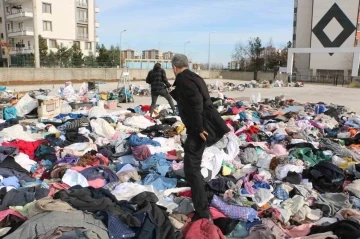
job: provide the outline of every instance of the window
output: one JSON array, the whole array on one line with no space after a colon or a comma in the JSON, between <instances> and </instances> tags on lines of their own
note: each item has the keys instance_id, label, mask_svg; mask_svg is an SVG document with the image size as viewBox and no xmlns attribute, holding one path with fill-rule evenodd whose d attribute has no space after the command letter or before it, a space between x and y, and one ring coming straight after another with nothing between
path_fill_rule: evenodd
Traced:
<instances>
[{"instance_id":1,"label":"window","mask_svg":"<svg viewBox=\"0 0 360 239\"><path fill-rule=\"evenodd\" d=\"M50 38L49 43L49 48L57 48L57 41L55 40L51 40Z\"/></svg>"},{"instance_id":2,"label":"window","mask_svg":"<svg viewBox=\"0 0 360 239\"><path fill-rule=\"evenodd\" d=\"M5 38L4 37L4 34L2 32L1 34L1 39Z\"/></svg>"},{"instance_id":3,"label":"window","mask_svg":"<svg viewBox=\"0 0 360 239\"><path fill-rule=\"evenodd\" d=\"M77 29L78 34L78 38L80 38L84 39L88 38L88 28L85 26L78 26Z\"/></svg>"},{"instance_id":4,"label":"window","mask_svg":"<svg viewBox=\"0 0 360 239\"><path fill-rule=\"evenodd\" d=\"M88 11L84 9L77 9L77 15L78 19L80 22L84 22L87 23L88 21Z\"/></svg>"},{"instance_id":5,"label":"window","mask_svg":"<svg viewBox=\"0 0 360 239\"><path fill-rule=\"evenodd\" d=\"M2 17L0 17L0 23L2 23Z\"/></svg>"},{"instance_id":6,"label":"window","mask_svg":"<svg viewBox=\"0 0 360 239\"><path fill-rule=\"evenodd\" d=\"M48 3L43 3L42 6L42 11L43 13L47 13L51 14L52 12L52 5Z\"/></svg>"},{"instance_id":7,"label":"window","mask_svg":"<svg viewBox=\"0 0 360 239\"><path fill-rule=\"evenodd\" d=\"M52 22L48 21L43 21L43 31L52 31Z\"/></svg>"},{"instance_id":8,"label":"window","mask_svg":"<svg viewBox=\"0 0 360 239\"><path fill-rule=\"evenodd\" d=\"M31 49L31 44L29 40L28 43L28 49Z\"/></svg>"},{"instance_id":9,"label":"window","mask_svg":"<svg viewBox=\"0 0 360 239\"><path fill-rule=\"evenodd\" d=\"M20 30L23 30L23 22L19 22L21 23L18 23L18 26Z\"/></svg>"},{"instance_id":10,"label":"window","mask_svg":"<svg viewBox=\"0 0 360 239\"><path fill-rule=\"evenodd\" d=\"M86 42L85 45L85 49L88 50L92 50L92 43L90 42Z\"/></svg>"}]
</instances>

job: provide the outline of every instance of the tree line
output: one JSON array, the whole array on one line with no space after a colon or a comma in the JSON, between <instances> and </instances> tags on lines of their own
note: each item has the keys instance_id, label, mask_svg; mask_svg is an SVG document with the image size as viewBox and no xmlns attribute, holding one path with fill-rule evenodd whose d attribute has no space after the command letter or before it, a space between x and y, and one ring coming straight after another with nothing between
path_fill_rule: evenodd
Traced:
<instances>
[{"instance_id":1,"label":"tree line","mask_svg":"<svg viewBox=\"0 0 360 239\"><path fill-rule=\"evenodd\" d=\"M91 52L86 56L83 54L79 44L75 44L71 47L67 47L61 44L56 46L57 50L56 52L49 50L46 39L39 35L39 42L40 62L42 67L59 67L63 68L72 67L96 67L111 68L116 67L120 65L120 50L118 46L111 46L108 50L104 45L96 46L96 50L97 54L96 56ZM122 63L125 61L122 59Z\"/></svg>"},{"instance_id":2,"label":"tree line","mask_svg":"<svg viewBox=\"0 0 360 239\"><path fill-rule=\"evenodd\" d=\"M289 41L286 46L276 50L271 37L267 44L263 45L262 40L258 37L255 38L251 38L247 41L245 43L241 42L236 43L233 53L232 57L233 61L237 62L237 70L244 71L251 71L255 72L262 71L269 71L278 72L280 67L285 67L287 64L287 58L288 48L292 48L292 43Z\"/></svg>"}]
</instances>

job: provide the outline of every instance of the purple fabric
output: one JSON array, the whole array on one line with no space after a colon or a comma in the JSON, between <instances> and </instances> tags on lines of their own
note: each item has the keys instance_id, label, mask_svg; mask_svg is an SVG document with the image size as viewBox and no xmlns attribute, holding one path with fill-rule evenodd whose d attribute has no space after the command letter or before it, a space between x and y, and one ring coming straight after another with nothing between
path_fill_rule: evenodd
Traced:
<instances>
[{"instance_id":1,"label":"purple fabric","mask_svg":"<svg viewBox=\"0 0 360 239\"><path fill-rule=\"evenodd\" d=\"M143 161L148 158L152 156L150 151L148 147L145 145L141 145L136 147L131 147L133 154L134 158L138 161Z\"/></svg>"},{"instance_id":2,"label":"purple fabric","mask_svg":"<svg viewBox=\"0 0 360 239\"><path fill-rule=\"evenodd\" d=\"M57 161L57 163L66 163L76 165L79 159L79 158L75 156L66 156L60 160Z\"/></svg>"},{"instance_id":3,"label":"purple fabric","mask_svg":"<svg viewBox=\"0 0 360 239\"><path fill-rule=\"evenodd\" d=\"M231 219L238 220L246 222L247 221L253 222L254 220L258 219L257 215L257 211L252 208L248 207L242 207L234 205L227 204L223 199L215 195L214 195L212 200L211 202L211 206L214 207L224 214L227 217Z\"/></svg>"}]
</instances>

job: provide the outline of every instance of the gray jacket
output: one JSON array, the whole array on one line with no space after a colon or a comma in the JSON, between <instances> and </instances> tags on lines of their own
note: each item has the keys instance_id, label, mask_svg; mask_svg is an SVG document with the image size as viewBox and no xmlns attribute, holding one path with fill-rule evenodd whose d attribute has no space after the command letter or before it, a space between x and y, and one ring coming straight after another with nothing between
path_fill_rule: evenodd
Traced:
<instances>
[{"instance_id":1,"label":"gray jacket","mask_svg":"<svg viewBox=\"0 0 360 239\"><path fill-rule=\"evenodd\" d=\"M92 214L85 213L81 211L68 212L64 212L54 211L55 212L43 213L39 214L33 217L27 221L14 232L11 234L5 237L5 239L30 239L41 238L41 236L53 232L55 232L57 228L62 227L70 228L79 229L87 235L95 235L90 238L93 239L109 239L107 228L105 226L102 221L95 219Z\"/></svg>"}]
</instances>

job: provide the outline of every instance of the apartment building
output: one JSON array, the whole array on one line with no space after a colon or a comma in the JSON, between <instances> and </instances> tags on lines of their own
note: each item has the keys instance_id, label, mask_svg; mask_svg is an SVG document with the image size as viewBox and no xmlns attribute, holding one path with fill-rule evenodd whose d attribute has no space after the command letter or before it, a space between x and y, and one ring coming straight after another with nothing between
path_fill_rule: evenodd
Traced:
<instances>
[{"instance_id":1,"label":"apartment building","mask_svg":"<svg viewBox=\"0 0 360 239\"><path fill-rule=\"evenodd\" d=\"M163 55L163 59L166 60L171 60L175 54L176 53L174 53L170 51L166 51L168 52L164 52Z\"/></svg>"},{"instance_id":2,"label":"apartment building","mask_svg":"<svg viewBox=\"0 0 360 239\"><path fill-rule=\"evenodd\" d=\"M359 0L295 0L293 28L293 47L298 48L327 48L331 47L340 48L344 48L360 46L360 35ZM306 54L295 54L294 59L295 63L294 67L296 72L301 75L308 75L313 76L325 74L343 74L347 76L352 68L353 58L353 53L337 53L333 54L323 53L310 53Z\"/></svg>"},{"instance_id":3,"label":"apartment building","mask_svg":"<svg viewBox=\"0 0 360 239\"><path fill-rule=\"evenodd\" d=\"M34 31L35 23L39 33L46 41L49 50L56 52L58 46L62 45L66 47L70 47L74 44L78 44L85 55L96 54L96 44L100 41L95 31L100 25L96 19L96 15L100 10L96 5L95 0L0 0L0 34L1 42L8 42L11 46L9 53L12 58L21 55L28 55L34 53L35 36ZM37 21L35 22L34 16L37 16ZM33 3L37 3L35 8ZM7 57L6 54L1 57Z\"/></svg>"},{"instance_id":4,"label":"apartment building","mask_svg":"<svg viewBox=\"0 0 360 239\"><path fill-rule=\"evenodd\" d=\"M142 59L163 59L163 55L162 51L154 49L150 49L152 50L146 50L142 51Z\"/></svg>"},{"instance_id":5,"label":"apartment building","mask_svg":"<svg viewBox=\"0 0 360 239\"><path fill-rule=\"evenodd\" d=\"M121 52L123 59L138 59L140 58L138 52L134 51L136 50L129 49L125 49L127 50L124 50Z\"/></svg>"}]
</instances>

